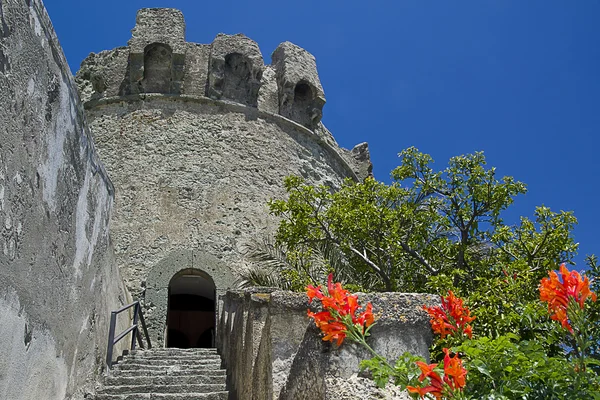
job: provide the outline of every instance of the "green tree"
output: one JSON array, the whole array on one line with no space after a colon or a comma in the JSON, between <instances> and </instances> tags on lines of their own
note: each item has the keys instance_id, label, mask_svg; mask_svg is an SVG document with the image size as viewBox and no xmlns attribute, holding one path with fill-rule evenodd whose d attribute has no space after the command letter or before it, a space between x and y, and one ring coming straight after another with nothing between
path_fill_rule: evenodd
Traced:
<instances>
[{"instance_id":1,"label":"green tree","mask_svg":"<svg viewBox=\"0 0 600 400\"><path fill-rule=\"evenodd\" d=\"M476 316L473 326L474 338L465 342L450 336L438 339L432 349L432 359L440 361L443 348L452 348L466 357L471 379L464 394L469 398L599 398L600 344L600 302L590 303L586 321L578 321L577 338L588 342L586 368L572 369L580 347L549 315L546 305L540 302L538 287L542 278L563 263L572 264L578 247L572 235L577 221L572 212L555 212L544 206L536 207L531 218L523 216L516 225L507 225L501 215L513 202L515 197L526 192L525 185L511 177L497 178L495 169L487 167L483 152L450 158L447 168L435 171L431 157L412 147L400 153L401 164L392 173L393 182L388 185L370 178L362 182L346 181L336 192L325 186L313 187L297 177L288 177L284 184L289 198L270 201L271 212L282 218L273 249L280 249L284 255L268 273L280 277L278 285L299 290L308 284L323 284L329 271L350 290L424 292L445 295L450 290L464 298ZM413 376L404 369L405 359L393 368L376 357L365 364L380 383L385 383L392 368L396 377ZM600 266L595 255L587 258L592 291L600 291Z\"/></svg>"},{"instance_id":2,"label":"green tree","mask_svg":"<svg viewBox=\"0 0 600 400\"><path fill-rule=\"evenodd\" d=\"M433 158L410 147L399 154L401 164L391 172L393 181L389 185L370 178L360 182L348 180L335 192L328 187L307 185L300 177L287 177L284 184L289 198L270 201L271 213L283 218L276 234L276 245L285 256L285 262L272 266L266 277L279 273L286 288L300 289L309 283L323 283L328 272L334 272L336 277L352 290L422 292L445 294L449 290L454 290L480 311L477 322L479 332L494 337L510 330L527 338L546 335L548 331L542 322L543 309L537 304L531 304L537 294L531 290L547 272L564 262L571 263L578 247L571 234L577 219L569 212L554 212L543 206L537 207L532 219L523 217L517 226L504 224L501 213L513 203L515 197L526 192L526 185L509 176L498 177L495 168L488 168L482 152L450 158L447 168L437 171L433 169Z\"/></svg>"}]
</instances>

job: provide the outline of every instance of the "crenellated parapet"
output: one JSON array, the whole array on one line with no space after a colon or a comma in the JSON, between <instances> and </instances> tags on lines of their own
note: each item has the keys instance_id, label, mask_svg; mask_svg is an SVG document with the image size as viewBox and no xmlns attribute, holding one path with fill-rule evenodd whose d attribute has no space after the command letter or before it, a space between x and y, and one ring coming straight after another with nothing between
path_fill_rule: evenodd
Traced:
<instances>
[{"instance_id":1,"label":"crenellated parapet","mask_svg":"<svg viewBox=\"0 0 600 400\"><path fill-rule=\"evenodd\" d=\"M244 112L252 118L267 118L278 124L291 124L302 131L312 140L323 143L336 158L342 158L354 177L359 180L371 175L372 168L366 144L351 151L339 148L333 137L321 122L325 100L324 91L319 78L315 57L304 49L290 42L281 43L272 54L272 65L265 65L259 46L255 41L241 34L232 35L218 34L210 44L199 44L185 41L185 20L180 10L165 8L149 8L138 10L135 26L127 46L91 54L83 61L76 77L81 97L87 109L94 109L102 105L124 102L131 105L140 100L163 99L202 104L217 104L222 108Z\"/></svg>"},{"instance_id":2,"label":"crenellated parapet","mask_svg":"<svg viewBox=\"0 0 600 400\"><path fill-rule=\"evenodd\" d=\"M263 58L257 43L241 34L231 35L219 34L212 42L208 68L208 75L207 96L216 99L225 99L251 106L256 107L264 66Z\"/></svg>"},{"instance_id":3,"label":"crenellated parapet","mask_svg":"<svg viewBox=\"0 0 600 400\"><path fill-rule=\"evenodd\" d=\"M82 63L77 79L82 98L86 102L108 98L154 93L202 97L237 103L270 113L280 115L312 130L316 129L321 119L325 96L318 76L315 58L307 51L289 42L281 43L272 55L273 65L265 65L261 52L256 42L241 34L231 35L219 34L210 45L185 42L185 24L183 16L179 10L164 8L150 8L139 10L128 46L89 55Z\"/></svg>"},{"instance_id":4,"label":"crenellated parapet","mask_svg":"<svg viewBox=\"0 0 600 400\"><path fill-rule=\"evenodd\" d=\"M318 76L315 58L309 52L290 42L284 42L278 46L272 55L273 65L275 69L278 88L279 114L295 121L311 129L315 128L322 119L322 109L326 101L322 87Z\"/></svg>"},{"instance_id":5,"label":"crenellated parapet","mask_svg":"<svg viewBox=\"0 0 600 400\"><path fill-rule=\"evenodd\" d=\"M131 94L140 93L157 93L182 94L186 51L185 32L185 24L183 16L180 10L160 8L162 9L144 9L137 13L136 25L132 31L132 38L128 41L129 53L129 71L130 90Z\"/></svg>"}]
</instances>

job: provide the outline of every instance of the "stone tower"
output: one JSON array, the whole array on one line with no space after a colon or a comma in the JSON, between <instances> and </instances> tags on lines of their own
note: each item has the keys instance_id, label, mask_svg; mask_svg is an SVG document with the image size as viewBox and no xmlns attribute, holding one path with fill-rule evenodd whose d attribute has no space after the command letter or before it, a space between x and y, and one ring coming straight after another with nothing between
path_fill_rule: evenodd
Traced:
<instances>
[{"instance_id":1,"label":"stone tower","mask_svg":"<svg viewBox=\"0 0 600 400\"><path fill-rule=\"evenodd\" d=\"M237 270L244 265L243 249L250 239L273 233L278 221L268 214L267 200L284 196L283 178L288 175L301 175L310 183L338 187L345 178L362 180L372 172L366 144L358 145L351 151L340 148L321 122L325 97L317 72L315 59L309 52L289 42L281 43L272 55L272 65L265 65L257 43L242 35L218 35L211 44L186 43L184 18L181 12L173 9L144 9L139 11L128 46L90 55L83 62L76 79L99 154L115 187L115 200L111 231L121 272L132 295L144 299L148 324L154 343L161 344L177 340L180 347L207 344L214 326L214 312L218 296L234 284ZM190 319L207 321L190 327L185 321Z\"/></svg>"}]
</instances>

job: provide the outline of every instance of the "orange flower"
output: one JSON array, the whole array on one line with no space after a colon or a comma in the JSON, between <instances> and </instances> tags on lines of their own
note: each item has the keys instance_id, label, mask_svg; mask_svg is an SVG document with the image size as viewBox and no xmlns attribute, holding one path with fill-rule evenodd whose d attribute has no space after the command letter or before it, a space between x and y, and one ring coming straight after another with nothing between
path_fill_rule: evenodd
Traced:
<instances>
[{"instance_id":1,"label":"orange flower","mask_svg":"<svg viewBox=\"0 0 600 400\"><path fill-rule=\"evenodd\" d=\"M341 322L334 321L329 323L324 324L320 327L325 336L323 337L323 341L329 341L331 342L336 341L337 346L341 345L346 336L346 326Z\"/></svg>"},{"instance_id":2,"label":"orange flower","mask_svg":"<svg viewBox=\"0 0 600 400\"><path fill-rule=\"evenodd\" d=\"M448 335L451 335L458 331L461 331L470 338L472 337L472 327L468 324L473 321L475 317L471 317L469 309L463 305L463 300L455 296L451 290L447 297L441 297L442 307L437 306L431 307L424 306L423 309L427 311L431 318L430 322L434 333L438 334L443 338Z\"/></svg>"},{"instance_id":3,"label":"orange flower","mask_svg":"<svg viewBox=\"0 0 600 400\"><path fill-rule=\"evenodd\" d=\"M312 285L308 285L306 288L308 299L309 297L309 303L311 303L314 298L322 299L324 295L321 291L320 287L315 287Z\"/></svg>"},{"instance_id":4,"label":"orange flower","mask_svg":"<svg viewBox=\"0 0 600 400\"><path fill-rule=\"evenodd\" d=\"M444 375L442 379L435 369L439 364L428 364L419 361L415 363L421 369L421 374L418 379L421 382L429 378L429 385L423 387L407 386L407 391L420 395L423 399L428 393L438 399L443 398L444 392L451 397L453 392L462 390L466 384L466 379L467 371L462 365L462 360L460 360L457 354L450 358L449 349L445 348L443 350L445 354L444 361Z\"/></svg>"},{"instance_id":5,"label":"orange flower","mask_svg":"<svg viewBox=\"0 0 600 400\"><path fill-rule=\"evenodd\" d=\"M368 303L366 307L364 312L360 313L356 318L353 313L352 316L353 314L353 323L361 325L365 328L366 328L373 324L374 320L374 316L372 310L372 304Z\"/></svg>"},{"instance_id":6,"label":"orange flower","mask_svg":"<svg viewBox=\"0 0 600 400\"><path fill-rule=\"evenodd\" d=\"M574 333L570 324L568 314L568 305L571 298L578 303L583 310L585 301L589 296L594 303L597 299L596 294L589 289L589 280L587 275L584 280L577 271L570 271L566 268L565 264L561 264L559 271L562 279L562 283L559 279L558 274L554 271L549 271L549 278L543 278L539 286L540 296L540 300L548 303L548 310L551 315L551 319L559 321L563 327Z\"/></svg>"},{"instance_id":7,"label":"orange flower","mask_svg":"<svg viewBox=\"0 0 600 400\"><path fill-rule=\"evenodd\" d=\"M427 363L421 361L417 361L416 364L421 370L421 374L418 379L422 381L427 378L432 376L436 376L437 374L434 370L437 366L439 364L425 364Z\"/></svg>"},{"instance_id":8,"label":"orange flower","mask_svg":"<svg viewBox=\"0 0 600 400\"><path fill-rule=\"evenodd\" d=\"M449 349L445 348L442 350L445 354L444 361L444 381L449 385L452 390L461 390L466 384L466 379L467 371L462 364L462 360L459 359L458 354L455 354L454 357L450 357L449 353Z\"/></svg>"},{"instance_id":9,"label":"orange flower","mask_svg":"<svg viewBox=\"0 0 600 400\"><path fill-rule=\"evenodd\" d=\"M470 338L472 338L472 327L473 326L469 325L463 330L465 331L463 331L465 335L466 335Z\"/></svg>"},{"instance_id":10,"label":"orange flower","mask_svg":"<svg viewBox=\"0 0 600 400\"><path fill-rule=\"evenodd\" d=\"M420 395L422 399L425 398L426 393L427 394L431 394L437 399L441 399L442 397L442 393L436 388L432 386L420 387L407 386L407 390L412 393L416 393Z\"/></svg>"},{"instance_id":11,"label":"orange flower","mask_svg":"<svg viewBox=\"0 0 600 400\"><path fill-rule=\"evenodd\" d=\"M357 329L361 329L357 325L362 326L362 332L359 332L364 335L365 329L372 325L374 321L372 309L372 304L368 303L363 312L356 314L359 308L358 297L343 289L341 283L334 283L332 274L328 274L327 295L323 293L320 286L316 287L309 285L305 288L310 302L315 298L321 301L324 311L317 313L313 313L309 310L306 314L315 321L315 325L325 334L322 340L332 342L336 341L338 346L341 345L346 336L348 329L353 329L355 333ZM353 326L347 326L344 321L350 315Z\"/></svg>"},{"instance_id":12,"label":"orange flower","mask_svg":"<svg viewBox=\"0 0 600 400\"><path fill-rule=\"evenodd\" d=\"M444 383L438 373L434 370L438 364L427 364L418 360L416 363L421 370L421 374L418 379L422 383L425 379L429 378L429 385L422 387L417 387L407 386L407 390L410 392L419 394L423 399L426 394L432 394L437 400L442 398L443 387Z\"/></svg>"}]
</instances>

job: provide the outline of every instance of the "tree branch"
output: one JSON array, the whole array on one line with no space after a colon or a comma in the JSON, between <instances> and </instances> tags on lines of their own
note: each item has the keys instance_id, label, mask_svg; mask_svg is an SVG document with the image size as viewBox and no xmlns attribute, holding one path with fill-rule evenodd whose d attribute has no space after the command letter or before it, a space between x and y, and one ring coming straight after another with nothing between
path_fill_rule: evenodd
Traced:
<instances>
[{"instance_id":1,"label":"tree branch","mask_svg":"<svg viewBox=\"0 0 600 400\"><path fill-rule=\"evenodd\" d=\"M357 255L362 259L381 277L384 282L387 291L394 291L393 286L391 281L388 275L379 267L373 262L369 259L366 253L366 250L363 250L363 254L358 250L352 246L349 246L350 250Z\"/></svg>"},{"instance_id":2,"label":"tree branch","mask_svg":"<svg viewBox=\"0 0 600 400\"><path fill-rule=\"evenodd\" d=\"M407 252L410 255L417 260L433 275L437 275L439 271L433 268L427 260L417 251L413 249L405 243L403 242L398 242L400 241L396 242L401 246L403 250Z\"/></svg>"}]
</instances>

